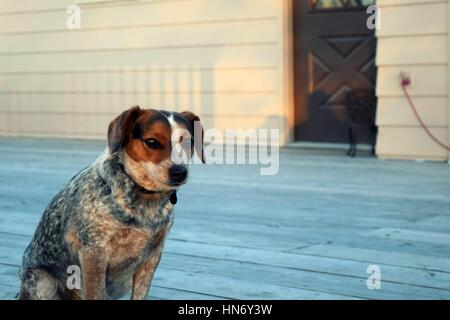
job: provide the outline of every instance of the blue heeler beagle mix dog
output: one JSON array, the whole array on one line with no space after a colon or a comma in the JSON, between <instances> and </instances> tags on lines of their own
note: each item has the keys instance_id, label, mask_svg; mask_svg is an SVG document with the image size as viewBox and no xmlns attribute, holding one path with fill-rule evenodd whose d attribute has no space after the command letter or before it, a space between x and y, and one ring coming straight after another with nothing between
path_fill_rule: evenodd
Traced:
<instances>
[{"instance_id":1,"label":"blue heeler beagle mix dog","mask_svg":"<svg viewBox=\"0 0 450 320\"><path fill-rule=\"evenodd\" d=\"M186 161L181 164L173 159L173 146L181 146L189 159L195 150L204 163L202 130L194 137L194 123L201 120L192 112L172 113L133 107L123 113L111 122L108 132L108 149L93 164L76 175L51 202L45 211L30 244L24 253L20 275L22 283L18 299L117 299L131 292L131 299L146 299L151 281L160 259L165 239L173 221L172 209L177 200L176 190L186 182L188 174ZM68 290L66 283L69 275L67 270L69 266L79 266L81 270L81 289Z\"/></svg>"}]
</instances>

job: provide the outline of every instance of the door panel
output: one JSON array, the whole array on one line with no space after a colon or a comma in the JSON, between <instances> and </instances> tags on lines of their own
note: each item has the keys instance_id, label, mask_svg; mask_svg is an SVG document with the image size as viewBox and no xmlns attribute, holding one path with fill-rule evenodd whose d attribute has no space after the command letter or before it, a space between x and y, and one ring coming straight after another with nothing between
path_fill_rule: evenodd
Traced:
<instances>
[{"instance_id":1,"label":"door panel","mask_svg":"<svg viewBox=\"0 0 450 320\"><path fill-rule=\"evenodd\" d=\"M294 18L295 104L295 117L296 121L295 136L296 140L318 142L347 142L347 133L349 122L344 103L345 96L348 91L364 89L374 91L376 79L375 57L376 45L374 31L367 28L366 22L368 18L365 7L375 2L368 0L318 0L314 1L302 0L294 0ZM370 136L363 140L370 140Z\"/></svg>"}]
</instances>

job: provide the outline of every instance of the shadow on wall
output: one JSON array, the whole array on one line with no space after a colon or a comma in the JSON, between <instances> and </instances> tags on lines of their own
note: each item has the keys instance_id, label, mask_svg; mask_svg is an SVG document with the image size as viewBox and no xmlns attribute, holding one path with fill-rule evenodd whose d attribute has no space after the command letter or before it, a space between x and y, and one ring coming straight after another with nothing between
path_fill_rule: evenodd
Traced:
<instances>
[{"instance_id":1,"label":"shadow on wall","mask_svg":"<svg viewBox=\"0 0 450 320\"><path fill-rule=\"evenodd\" d=\"M189 110L201 116L207 117L208 126L214 127L214 117L210 116L215 114L215 82L214 67L189 66L181 65L165 65L145 68L137 67L125 67L120 73L120 87L123 88L114 94L110 95L110 99L118 99L120 102L119 107L112 109L113 113L117 113L133 105L140 105L141 107L179 112ZM117 102L110 105L118 106ZM104 105L100 100L99 105Z\"/></svg>"},{"instance_id":2,"label":"shadow on wall","mask_svg":"<svg viewBox=\"0 0 450 320\"><path fill-rule=\"evenodd\" d=\"M12 135L52 136L56 137L103 138L109 123L117 114L130 107L136 105L146 108L163 109L174 111L190 110L197 114L207 116L207 125L213 127L215 110L215 79L213 63L202 62L202 65L211 65L211 67L176 65L152 66L124 66L117 68L98 70L80 70L75 66L67 65L67 70L2 74L1 78L6 84L7 92L2 95L5 103L1 106L2 116L0 131L5 134Z\"/></svg>"}]
</instances>

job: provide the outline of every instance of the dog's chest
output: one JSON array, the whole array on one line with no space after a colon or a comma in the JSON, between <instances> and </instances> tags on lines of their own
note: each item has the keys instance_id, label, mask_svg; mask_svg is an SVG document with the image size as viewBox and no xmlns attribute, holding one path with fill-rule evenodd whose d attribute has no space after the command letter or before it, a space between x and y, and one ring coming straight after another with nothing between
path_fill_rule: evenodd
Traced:
<instances>
[{"instance_id":1,"label":"dog's chest","mask_svg":"<svg viewBox=\"0 0 450 320\"><path fill-rule=\"evenodd\" d=\"M138 264L148 257L153 246L153 243L154 233L146 230L123 227L120 227L112 234L108 242L109 260L109 267L111 271L117 271L127 269L127 268Z\"/></svg>"}]
</instances>

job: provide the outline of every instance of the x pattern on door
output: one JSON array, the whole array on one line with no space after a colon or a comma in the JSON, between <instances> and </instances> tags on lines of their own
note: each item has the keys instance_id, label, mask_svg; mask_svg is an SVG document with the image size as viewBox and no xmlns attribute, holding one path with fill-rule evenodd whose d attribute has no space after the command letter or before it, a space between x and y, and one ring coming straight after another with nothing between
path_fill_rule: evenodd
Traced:
<instances>
[{"instance_id":1,"label":"x pattern on door","mask_svg":"<svg viewBox=\"0 0 450 320\"><path fill-rule=\"evenodd\" d=\"M372 71L375 66L375 58L371 49L373 44L371 36L344 36L342 37L321 37L319 41L314 41L314 46L309 53L309 91L311 98L312 107L317 107L335 105L342 105L346 93L351 90L358 89L362 86L373 89L375 85L374 73ZM320 51L320 55L316 53Z\"/></svg>"},{"instance_id":2,"label":"x pattern on door","mask_svg":"<svg viewBox=\"0 0 450 320\"><path fill-rule=\"evenodd\" d=\"M349 91L366 92L371 95L375 91L376 73L375 59L376 51L376 39L373 30L367 29L367 15L365 7L375 1L354 1L348 0L330 1L296 0L294 4L295 73L296 124L295 128L296 139L304 141L323 142L346 142L349 120L346 99Z\"/></svg>"}]
</instances>

